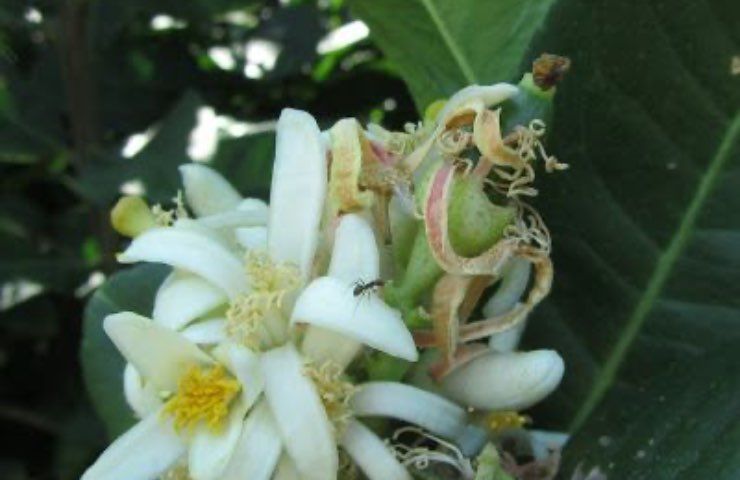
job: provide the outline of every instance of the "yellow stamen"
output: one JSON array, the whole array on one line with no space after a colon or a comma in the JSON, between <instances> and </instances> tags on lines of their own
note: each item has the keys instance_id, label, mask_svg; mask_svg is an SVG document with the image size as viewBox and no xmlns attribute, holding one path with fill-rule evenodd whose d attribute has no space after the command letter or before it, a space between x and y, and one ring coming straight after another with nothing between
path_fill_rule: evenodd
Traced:
<instances>
[{"instance_id":1,"label":"yellow stamen","mask_svg":"<svg viewBox=\"0 0 740 480\"><path fill-rule=\"evenodd\" d=\"M210 429L216 431L221 428L223 421L228 414L230 404L241 388L239 382L226 373L222 366L218 365L208 369L196 366L192 366L180 379L177 392L170 399L165 406L164 412L173 416L176 430L191 429L201 421L205 421Z\"/></svg>"},{"instance_id":2,"label":"yellow stamen","mask_svg":"<svg viewBox=\"0 0 740 480\"><path fill-rule=\"evenodd\" d=\"M488 415L487 422L489 429L495 432L499 432L512 429L517 429L522 427L530 422L530 418L522 415L515 411L503 411L499 412L494 412Z\"/></svg>"},{"instance_id":3,"label":"yellow stamen","mask_svg":"<svg viewBox=\"0 0 740 480\"><path fill-rule=\"evenodd\" d=\"M263 321L266 315L273 310L281 308L285 295L299 286L300 282L300 273L293 264L273 262L265 251L252 251L247 252L245 269L250 281L252 288L250 292L241 296L231 303L227 312L227 332L231 338L243 344L252 349L259 349L264 342L266 332L263 326Z\"/></svg>"},{"instance_id":4,"label":"yellow stamen","mask_svg":"<svg viewBox=\"0 0 740 480\"><path fill-rule=\"evenodd\" d=\"M349 403L352 396L358 390L353 384L343 379L341 369L334 363L327 361L318 367L312 364L305 365L304 372L313 382L317 389L323 405L336 433L341 435L352 415Z\"/></svg>"},{"instance_id":5,"label":"yellow stamen","mask_svg":"<svg viewBox=\"0 0 740 480\"><path fill-rule=\"evenodd\" d=\"M160 480L192 480L189 474L188 466L183 464L179 464L167 470L163 475L160 476Z\"/></svg>"}]
</instances>

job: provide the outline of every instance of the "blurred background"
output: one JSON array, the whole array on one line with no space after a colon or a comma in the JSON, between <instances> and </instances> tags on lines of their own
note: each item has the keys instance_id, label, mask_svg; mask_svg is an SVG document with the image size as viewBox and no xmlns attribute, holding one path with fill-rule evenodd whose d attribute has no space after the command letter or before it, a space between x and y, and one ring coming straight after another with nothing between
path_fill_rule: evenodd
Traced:
<instances>
[{"instance_id":1,"label":"blurred background","mask_svg":"<svg viewBox=\"0 0 740 480\"><path fill-rule=\"evenodd\" d=\"M189 160L209 161L222 171L240 177L242 193L266 196L272 159L272 128L281 108L288 106L310 110L324 126L348 115L397 127L415 116L412 100L391 66L368 39L368 26L350 16L342 0L300 1L218 0L32 1L2 0L0 6L0 302L0 445L0 479L76 479L106 440L104 429L93 413L82 382L78 355L83 307L88 296L115 269L114 254L122 244L109 225L108 213L113 201L122 193L146 195L153 202L169 202L180 182L176 166Z\"/></svg>"}]
</instances>

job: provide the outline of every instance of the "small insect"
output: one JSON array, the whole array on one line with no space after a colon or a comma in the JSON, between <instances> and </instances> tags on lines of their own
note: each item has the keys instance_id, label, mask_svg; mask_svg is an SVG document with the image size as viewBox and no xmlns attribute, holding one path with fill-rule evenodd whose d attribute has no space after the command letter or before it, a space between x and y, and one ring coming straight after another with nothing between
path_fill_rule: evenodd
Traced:
<instances>
[{"instance_id":1,"label":"small insect","mask_svg":"<svg viewBox=\"0 0 740 480\"><path fill-rule=\"evenodd\" d=\"M353 285L353 294L356 298L368 292L373 291L384 286L386 282L382 279L370 280L372 281L365 282L361 280L356 281Z\"/></svg>"}]
</instances>

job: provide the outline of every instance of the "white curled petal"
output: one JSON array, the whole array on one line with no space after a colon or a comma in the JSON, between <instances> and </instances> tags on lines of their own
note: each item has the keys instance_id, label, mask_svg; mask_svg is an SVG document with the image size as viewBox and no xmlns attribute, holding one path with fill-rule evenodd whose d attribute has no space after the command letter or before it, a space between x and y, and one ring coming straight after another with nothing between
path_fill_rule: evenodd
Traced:
<instances>
[{"instance_id":1,"label":"white curled petal","mask_svg":"<svg viewBox=\"0 0 740 480\"><path fill-rule=\"evenodd\" d=\"M241 401L237 401L231 407L225 424L221 430L214 431L204 424L198 425L193 435L188 454L188 465L190 477L194 480L218 480L230 462L242 433L247 408Z\"/></svg>"},{"instance_id":2,"label":"white curled petal","mask_svg":"<svg viewBox=\"0 0 740 480\"><path fill-rule=\"evenodd\" d=\"M191 324L181 331L182 335L191 342L200 345L211 345L220 343L227 339L226 328L226 318L211 318Z\"/></svg>"},{"instance_id":3,"label":"white curled petal","mask_svg":"<svg viewBox=\"0 0 740 480\"><path fill-rule=\"evenodd\" d=\"M174 464L186 452L186 445L176 433L170 420L162 416L163 411L159 410L138 423L113 442L87 470L82 476L80 480L119 480L124 478L151 479L157 478Z\"/></svg>"},{"instance_id":4,"label":"white curled petal","mask_svg":"<svg viewBox=\"0 0 740 480\"><path fill-rule=\"evenodd\" d=\"M522 258L514 258L508 264L505 269L501 283L495 292L483 307L482 311L485 317L493 317L504 313L509 310L517 304L526 290L529 281L531 269L531 262Z\"/></svg>"},{"instance_id":5,"label":"white curled petal","mask_svg":"<svg viewBox=\"0 0 740 480\"><path fill-rule=\"evenodd\" d=\"M244 227L235 229L235 234L237 242L244 248L249 249L264 250L267 246L267 227Z\"/></svg>"},{"instance_id":6,"label":"white curled petal","mask_svg":"<svg viewBox=\"0 0 740 480\"><path fill-rule=\"evenodd\" d=\"M301 480L294 463L287 454L282 454L276 468L275 474L272 480Z\"/></svg>"},{"instance_id":7,"label":"white curled petal","mask_svg":"<svg viewBox=\"0 0 740 480\"><path fill-rule=\"evenodd\" d=\"M266 402L262 401L254 407L245 420L243 428L230 462L221 476L220 480L270 480L281 453L282 445L279 433Z\"/></svg>"},{"instance_id":8,"label":"white curled petal","mask_svg":"<svg viewBox=\"0 0 740 480\"><path fill-rule=\"evenodd\" d=\"M411 474L401 465L385 443L376 435L365 426L353 420L348 423L340 444L358 465L369 480L412 480Z\"/></svg>"},{"instance_id":9,"label":"white curled petal","mask_svg":"<svg viewBox=\"0 0 740 480\"><path fill-rule=\"evenodd\" d=\"M415 387L395 382L369 382L360 386L360 390L352 397L351 403L352 411L358 416L379 416L400 419L420 426L434 433L447 438L454 438L462 432L466 424L466 413L461 407L442 397Z\"/></svg>"},{"instance_id":10,"label":"white curled petal","mask_svg":"<svg viewBox=\"0 0 740 480\"><path fill-rule=\"evenodd\" d=\"M200 277L184 272L177 271L171 274L160 287L155 298L153 313L153 320L158 323L174 330L178 330L189 323L227 301L227 296L223 291Z\"/></svg>"},{"instance_id":11,"label":"white curled petal","mask_svg":"<svg viewBox=\"0 0 740 480\"><path fill-rule=\"evenodd\" d=\"M268 232L268 251L274 260L293 263L298 266L303 278L307 278L312 265L319 238L319 223L322 215L327 186L327 165L326 154L316 122L309 114L298 110L286 109L282 111L277 125L276 152L272 178Z\"/></svg>"},{"instance_id":12,"label":"white curled petal","mask_svg":"<svg viewBox=\"0 0 740 480\"><path fill-rule=\"evenodd\" d=\"M158 228L149 230L135 238L130 245L118 258L122 263L132 263L142 261L162 263L199 275L214 285L222 289L232 298L247 290L248 284L242 263L239 258L211 237L191 229L173 227L175 228Z\"/></svg>"},{"instance_id":13,"label":"white curled petal","mask_svg":"<svg viewBox=\"0 0 740 480\"><path fill-rule=\"evenodd\" d=\"M212 364L212 360L196 346L177 332L173 331L131 312L123 312L107 316L103 324L104 330L121 353L138 371L145 380L152 383L158 389L168 391L175 391L179 380L182 375L190 366L199 364L204 365Z\"/></svg>"},{"instance_id":14,"label":"white curled petal","mask_svg":"<svg viewBox=\"0 0 740 480\"><path fill-rule=\"evenodd\" d=\"M130 363L127 363L124 370L124 394L128 404L139 418L144 418L151 414L162 406L162 402L154 389L149 385L145 383L134 366Z\"/></svg>"},{"instance_id":15,"label":"white curled petal","mask_svg":"<svg viewBox=\"0 0 740 480\"><path fill-rule=\"evenodd\" d=\"M303 373L303 363L292 345L289 344L264 353L261 358L262 371L265 381L265 396L272 412L286 449L304 480L328 480L335 479L337 475L338 463L336 444L332 431L332 427L315 386Z\"/></svg>"},{"instance_id":16,"label":"white curled petal","mask_svg":"<svg viewBox=\"0 0 740 480\"><path fill-rule=\"evenodd\" d=\"M236 208L241 200L241 196L224 177L214 170L201 164L192 163L179 166L182 177L185 194L188 204L197 216L210 215Z\"/></svg>"},{"instance_id":17,"label":"white curled petal","mask_svg":"<svg viewBox=\"0 0 740 480\"><path fill-rule=\"evenodd\" d=\"M267 219L267 210L240 210L236 209L207 216L199 217L198 222L204 226L215 229L232 229L241 227L262 226L266 225Z\"/></svg>"},{"instance_id":18,"label":"white curled petal","mask_svg":"<svg viewBox=\"0 0 740 480\"><path fill-rule=\"evenodd\" d=\"M538 350L533 352L490 353L477 358L455 370L443 380L443 389L449 397L461 403L478 409L489 410L519 410L527 408L538 402L551 393L561 381L564 371L564 364L560 356L553 350Z\"/></svg>"},{"instance_id":19,"label":"white curled petal","mask_svg":"<svg viewBox=\"0 0 740 480\"><path fill-rule=\"evenodd\" d=\"M336 230L330 265L328 271L328 275L350 284L357 282L367 282L378 279L379 273L379 255L374 233L367 221L358 215L354 214L342 215L339 225Z\"/></svg>"},{"instance_id":20,"label":"white curled petal","mask_svg":"<svg viewBox=\"0 0 740 480\"><path fill-rule=\"evenodd\" d=\"M322 277L313 281L301 294L297 300L292 314L291 323L309 323L341 334L391 355L411 361L417 360L418 354L412 336L405 325L399 312L387 305L374 294L366 294L355 298L352 288L341 281L331 277Z\"/></svg>"},{"instance_id":21,"label":"white curled petal","mask_svg":"<svg viewBox=\"0 0 740 480\"><path fill-rule=\"evenodd\" d=\"M526 290L531 271L531 263L524 258L514 258L509 263L504 271L501 283L496 291L486 303L482 310L485 317L490 318L504 313L512 308L519 302ZM489 339L489 347L500 352L509 352L514 350L518 345L526 326L526 318L508 330L492 335Z\"/></svg>"}]
</instances>

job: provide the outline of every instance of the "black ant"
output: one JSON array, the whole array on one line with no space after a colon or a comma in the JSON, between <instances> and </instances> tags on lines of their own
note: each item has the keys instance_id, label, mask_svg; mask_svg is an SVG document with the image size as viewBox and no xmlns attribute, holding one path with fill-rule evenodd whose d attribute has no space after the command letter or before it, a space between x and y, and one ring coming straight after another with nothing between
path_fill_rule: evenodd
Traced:
<instances>
[{"instance_id":1,"label":"black ant","mask_svg":"<svg viewBox=\"0 0 740 480\"><path fill-rule=\"evenodd\" d=\"M359 280L353 283L353 296L358 297L369 291L382 287L386 284L385 280L377 279L366 282Z\"/></svg>"}]
</instances>

